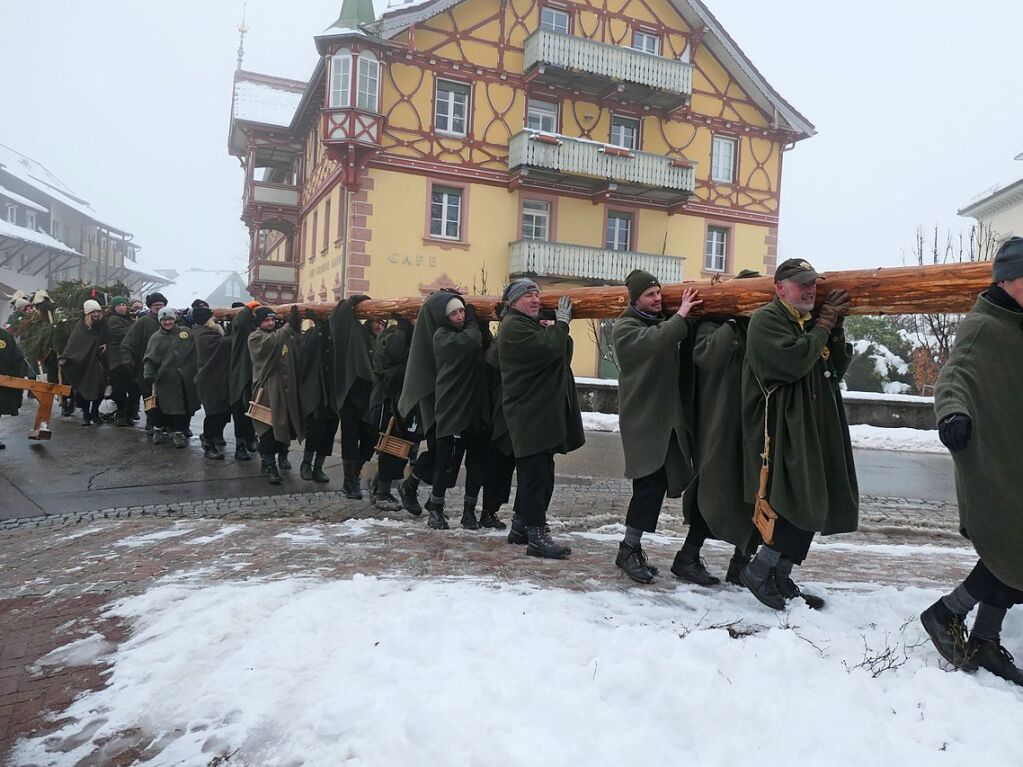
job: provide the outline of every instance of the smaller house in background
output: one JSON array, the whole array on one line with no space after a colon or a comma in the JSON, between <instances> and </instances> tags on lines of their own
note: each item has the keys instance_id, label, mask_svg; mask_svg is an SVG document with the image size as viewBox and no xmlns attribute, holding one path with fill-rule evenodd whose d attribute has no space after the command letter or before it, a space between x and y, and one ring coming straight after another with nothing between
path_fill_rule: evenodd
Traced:
<instances>
[{"instance_id":1,"label":"smaller house in background","mask_svg":"<svg viewBox=\"0 0 1023 767\"><path fill-rule=\"evenodd\" d=\"M975 219L979 225L989 232L995 246L1013 236L1023 236L1023 177L1007 185L997 185L986 191L977 198L958 211L958 215ZM1023 153L1015 157L1016 161L1023 160Z\"/></svg>"},{"instance_id":2,"label":"smaller house in background","mask_svg":"<svg viewBox=\"0 0 1023 767\"><path fill-rule=\"evenodd\" d=\"M173 270L159 270L163 274L174 281L163 290L171 306L178 308L188 307L195 299L201 299L209 303L211 307L228 307L237 302L245 303L254 300L247 290L245 277L241 273L230 270L213 270L194 269L181 272Z\"/></svg>"}]
</instances>

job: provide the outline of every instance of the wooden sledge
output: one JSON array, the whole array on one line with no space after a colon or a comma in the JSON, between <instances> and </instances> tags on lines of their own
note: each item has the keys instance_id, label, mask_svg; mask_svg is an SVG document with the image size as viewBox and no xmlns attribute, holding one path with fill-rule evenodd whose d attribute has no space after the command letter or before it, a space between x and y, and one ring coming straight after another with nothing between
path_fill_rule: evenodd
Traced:
<instances>
[{"instance_id":1,"label":"wooden sledge","mask_svg":"<svg viewBox=\"0 0 1023 767\"><path fill-rule=\"evenodd\" d=\"M0 387L32 392L38 403L38 408L33 429L28 433L28 439L35 440L51 440L52 433L49 428L49 424L55 396L71 396L72 390L70 386L62 384L56 384L30 379L20 378L0 374Z\"/></svg>"}]
</instances>

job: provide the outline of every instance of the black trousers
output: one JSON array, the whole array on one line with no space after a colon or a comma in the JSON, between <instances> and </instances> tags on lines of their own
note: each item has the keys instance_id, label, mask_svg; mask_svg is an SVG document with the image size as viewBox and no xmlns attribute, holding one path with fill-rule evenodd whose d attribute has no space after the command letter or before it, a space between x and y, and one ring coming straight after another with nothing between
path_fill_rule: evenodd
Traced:
<instances>
[{"instance_id":1,"label":"black trousers","mask_svg":"<svg viewBox=\"0 0 1023 767\"><path fill-rule=\"evenodd\" d=\"M243 399L236 402L231 406L231 415L234 425L234 434L236 444L243 444L256 440L255 428L251 420L246 414L248 407L248 403Z\"/></svg>"},{"instance_id":2,"label":"black trousers","mask_svg":"<svg viewBox=\"0 0 1023 767\"><path fill-rule=\"evenodd\" d=\"M99 408L103 398L92 400L85 400L76 390L74 393L76 407L80 408L83 412L83 416L97 421L99 417Z\"/></svg>"},{"instance_id":3,"label":"black trousers","mask_svg":"<svg viewBox=\"0 0 1023 767\"><path fill-rule=\"evenodd\" d=\"M130 370L127 365L122 365L110 370L109 376L112 389L111 398L116 404L119 411L125 411L128 407L133 384L133 378Z\"/></svg>"},{"instance_id":4,"label":"black trousers","mask_svg":"<svg viewBox=\"0 0 1023 767\"><path fill-rule=\"evenodd\" d=\"M290 447L290 443L281 442L276 439L272 428L268 428L259 438L258 443L259 444L258 451L263 458L272 458L279 454L287 453Z\"/></svg>"},{"instance_id":5,"label":"black trousers","mask_svg":"<svg viewBox=\"0 0 1023 767\"><path fill-rule=\"evenodd\" d=\"M322 409L309 418L306 425L305 452L323 456L332 456L334 442L339 426L339 419L330 410Z\"/></svg>"},{"instance_id":6,"label":"black trousers","mask_svg":"<svg viewBox=\"0 0 1023 767\"><path fill-rule=\"evenodd\" d=\"M667 473L663 465L659 470L649 475L633 479L633 494L628 507L626 518L626 525L645 532L651 533L655 531L661 509L668 487Z\"/></svg>"},{"instance_id":7,"label":"black trousers","mask_svg":"<svg viewBox=\"0 0 1023 767\"><path fill-rule=\"evenodd\" d=\"M806 531L796 527L779 515L775 523L774 540L770 547L792 561L797 566L802 564L806 557L814 536L813 531Z\"/></svg>"},{"instance_id":8,"label":"black trousers","mask_svg":"<svg viewBox=\"0 0 1023 767\"><path fill-rule=\"evenodd\" d=\"M343 461L356 461L360 463L366 463L372 458L377 438L377 431L363 419L363 413L347 399L342 408L339 421L341 433L341 453Z\"/></svg>"},{"instance_id":9,"label":"black trousers","mask_svg":"<svg viewBox=\"0 0 1023 767\"><path fill-rule=\"evenodd\" d=\"M205 415L202 435L204 439L208 444L212 444L216 439L222 439L224 430L231 417L230 411L225 411L221 413L210 414Z\"/></svg>"},{"instance_id":10,"label":"black trousers","mask_svg":"<svg viewBox=\"0 0 1023 767\"><path fill-rule=\"evenodd\" d=\"M541 526L546 523L546 515L555 486L555 471L554 454L549 451L516 458L516 468L518 480L514 510L523 520L526 526Z\"/></svg>"},{"instance_id":11,"label":"black trousers","mask_svg":"<svg viewBox=\"0 0 1023 767\"><path fill-rule=\"evenodd\" d=\"M971 596L983 603L1003 609L1008 609L1017 604L1023 604L1023 592L1007 585L995 576L987 567L982 560L978 560L977 564L965 580L963 584Z\"/></svg>"},{"instance_id":12,"label":"black trousers","mask_svg":"<svg viewBox=\"0 0 1023 767\"><path fill-rule=\"evenodd\" d=\"M512 479L516 466L514 457L504 453L492 442L487 439L481 451L483 478L483 510L496 511L510 499ZM476 493L471 493L467 478L466 495L470 497L476 497Z\"/></svg>"},{"instance_id":13,"label":"black trousers","mask_svg":"<svg viewBox=\"0 0 1023 767\"><path fill-rule=\"evenodd\" d=\"M191 419L189 415L185 414L166 414L158 407L153 413L153 425L158 428L171 432L185 432L188 428Z\"/></svg>"}]
</instances>

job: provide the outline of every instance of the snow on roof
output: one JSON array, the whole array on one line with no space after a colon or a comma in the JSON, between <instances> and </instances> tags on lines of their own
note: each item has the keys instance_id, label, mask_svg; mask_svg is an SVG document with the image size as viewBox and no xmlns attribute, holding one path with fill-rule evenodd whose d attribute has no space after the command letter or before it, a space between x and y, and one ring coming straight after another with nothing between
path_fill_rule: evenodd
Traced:
<instances>
[{"instance_id":1,"label":"snow on roof","mask_svg":"<svg viewBox=\"0 0 1023 767\"><path fill-rule=\"evenodd\" d=\"M47 234L13 224L4 220L0 220L0 238L11 238L57 250L68 254L81 255L76 251Z\"/></svg>"},{"instance_id":2,"label":"snow on roof","mask_svg":"<svg viewBox=\"0 0 1023 767\"><path fill-rule=\"evenodd\" d=\"M182 307L190 305L193 300L198 299L207 300L231 275L236 275L244 284L245 280L239 273L232 270L205 270L193 269L181 273L173 280L173 284L168 287L168 291L172 293L173 304Z\"/></svg>"},{"instance_id":3,"label":"snow on roof","mask_svg":"<svg viewBox=\"0 0 1023 767\"><path fill-rule=\"evenodd\" d=\"M74 210L102 227L122 233L127 233L122 229L103 222L87 201L80 197L43 166L30 158L0 143L0 169L37 189L59 203Z\"/></svg>"},{"instance_id":4,"label":"snow on roof","mask_svg":"<svg viewBox=\"0 0 1023 767\"><path fill-rule=\"evenodd\" d=\"M0 197L5 197L27 208L45 213L49 211L47 208L29 199L11 191L0 185Z\"/></svg>"},{"instance_id":5,"label":"snow on roof","mask_svg":"<svg viewBox=\"0 0 1023 767\"><path fill-rule=\"evenodd\" d=\"M234 119L281 127L289 127L302 98L306 85L298 81L292 81L244 72L238 72L235 78L234 86L233 115Z\"/></svg>"}]
</instances>

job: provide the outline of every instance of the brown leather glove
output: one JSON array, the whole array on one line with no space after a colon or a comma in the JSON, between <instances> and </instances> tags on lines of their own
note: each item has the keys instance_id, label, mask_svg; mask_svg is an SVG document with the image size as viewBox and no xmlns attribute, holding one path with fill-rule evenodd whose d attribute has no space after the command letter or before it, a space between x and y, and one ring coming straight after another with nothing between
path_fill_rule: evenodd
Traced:
<instances>
[{"instance_id":1,"label":"brown leather glove","mask_svg":"<svg viewBox=\"0 0 1023 767\"><path fill-rule=\"evenodd\" d=\"M842 319L851 309L851 299L847 291L841 290L834 290L829 292L819 310L817 326L825 329L830 334L834 327L841 324Z\"/></svg>"}]
</instances>

